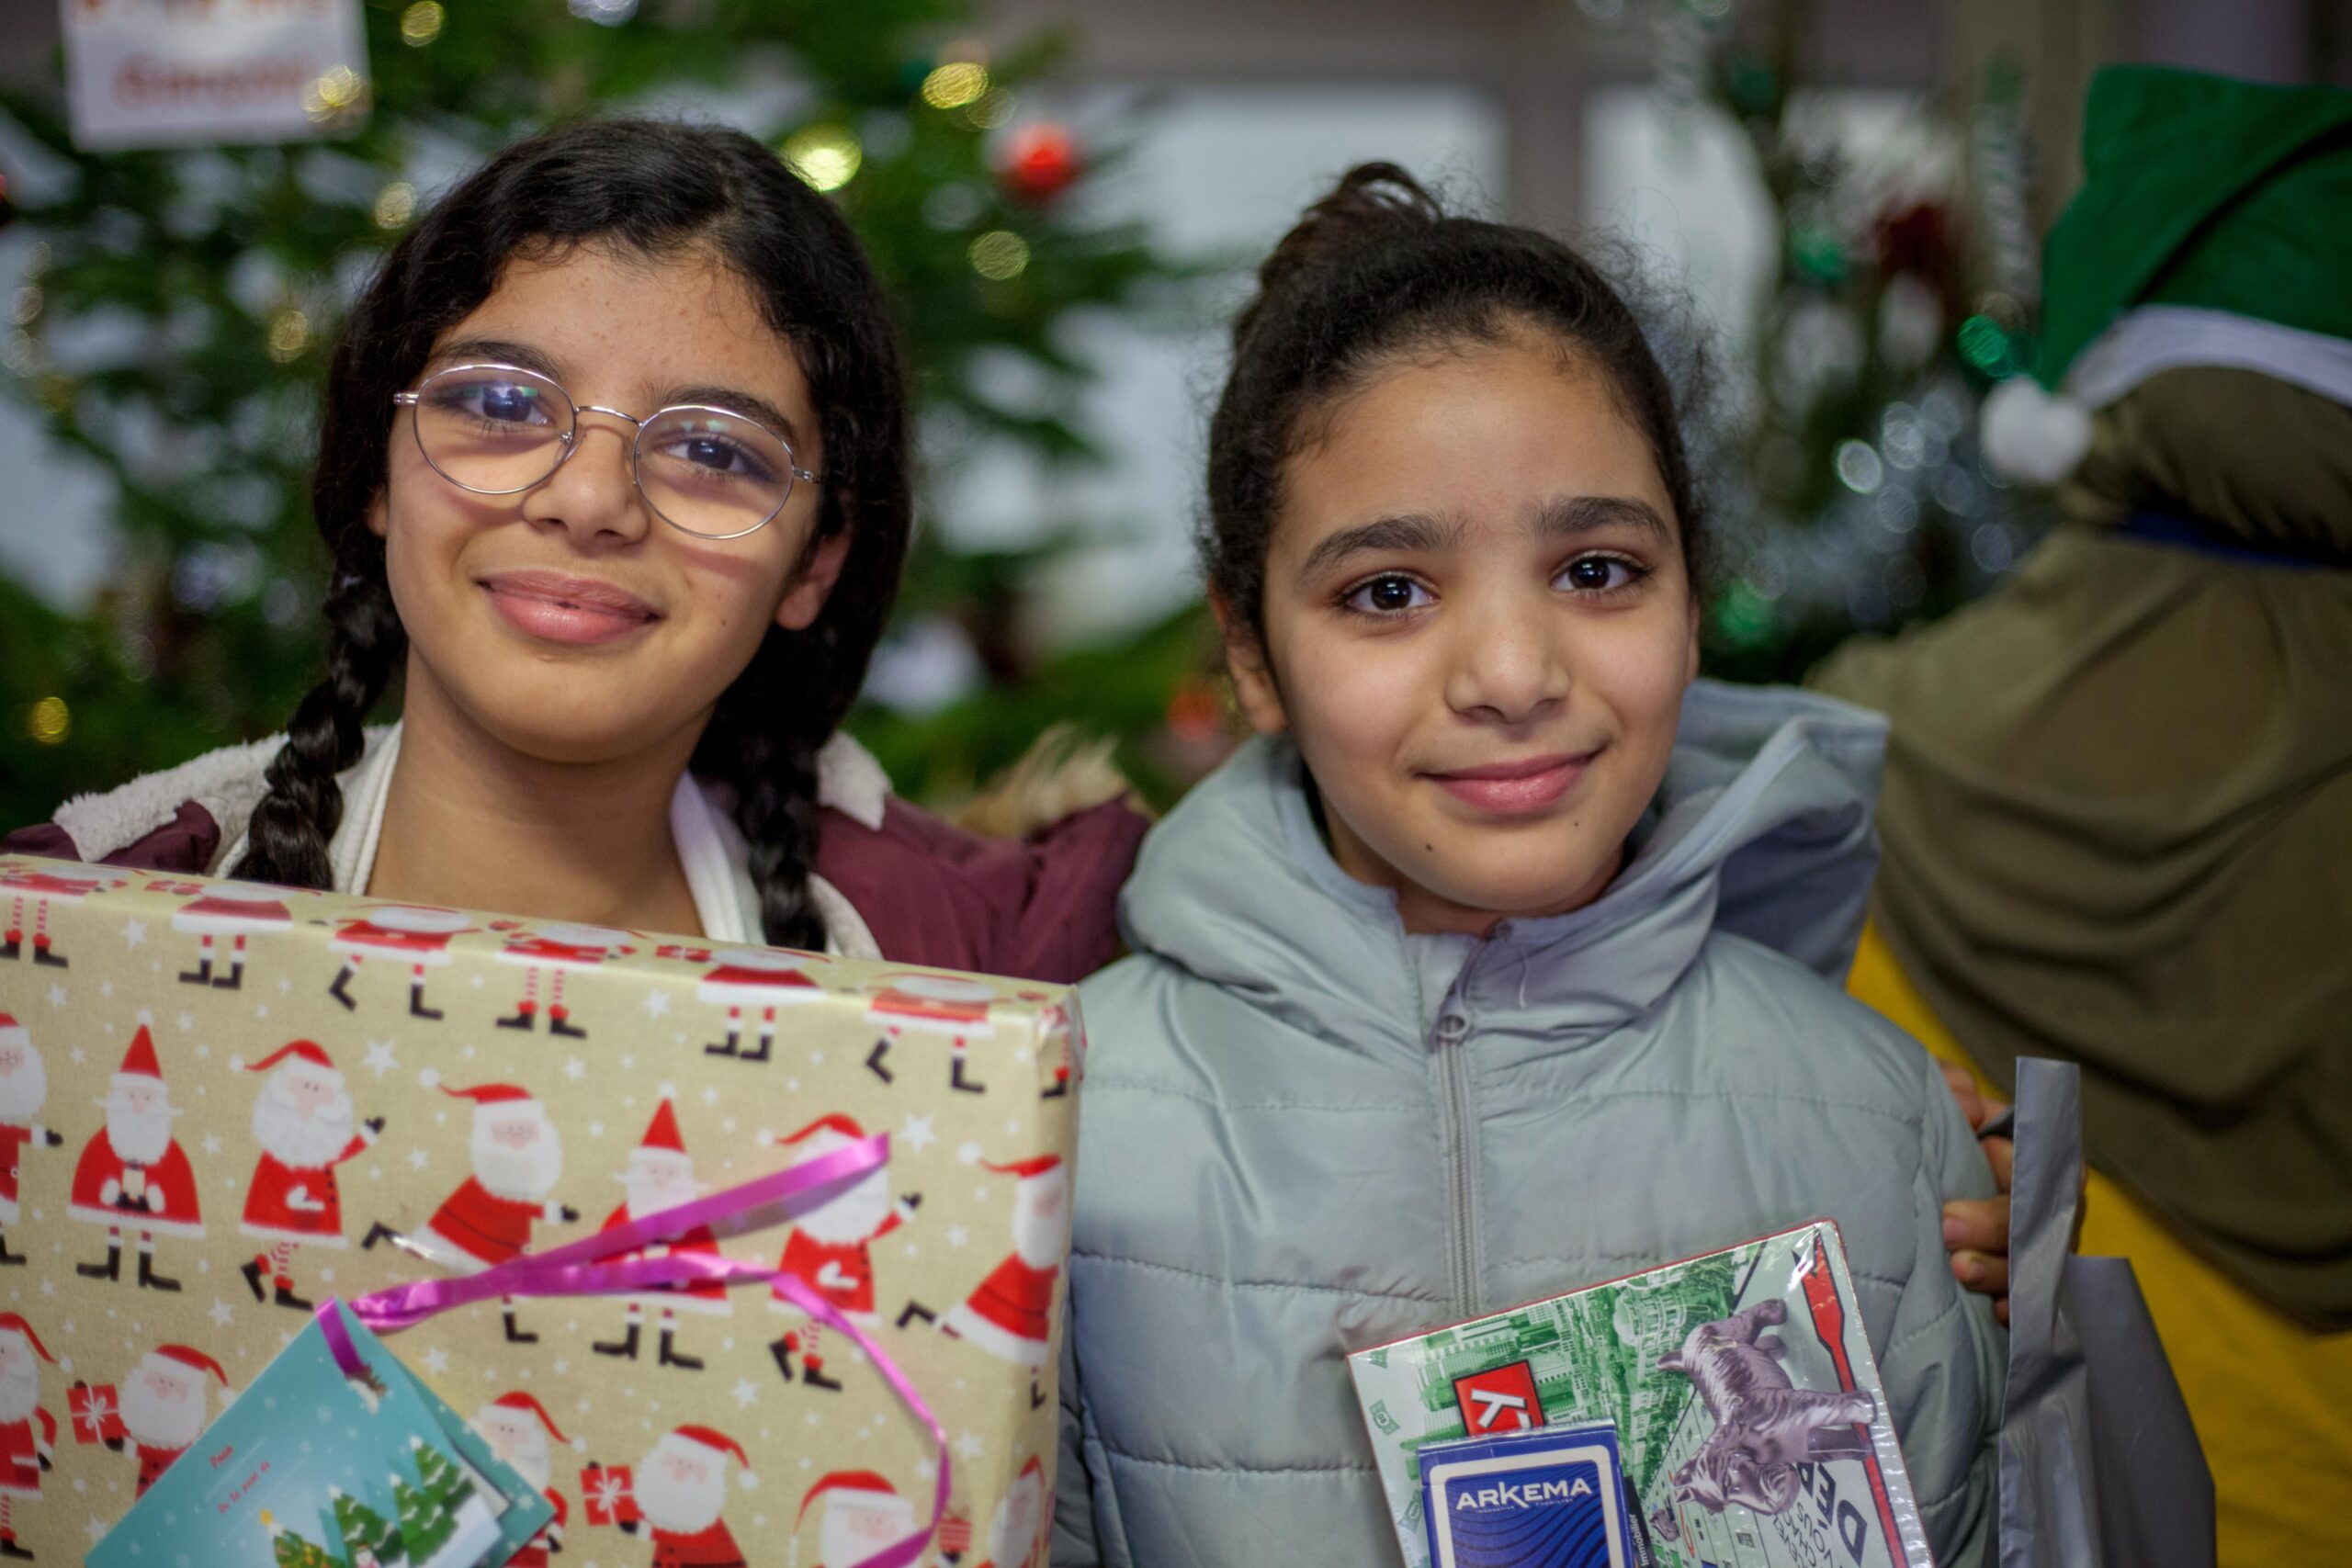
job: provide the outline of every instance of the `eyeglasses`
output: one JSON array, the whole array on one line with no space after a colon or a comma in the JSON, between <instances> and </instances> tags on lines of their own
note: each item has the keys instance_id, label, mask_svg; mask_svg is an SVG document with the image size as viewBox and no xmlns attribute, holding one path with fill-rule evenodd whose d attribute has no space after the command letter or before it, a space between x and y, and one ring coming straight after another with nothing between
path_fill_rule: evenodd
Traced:
<instances>
[{"instance_id":1,"label":"eyeglasses","mask_svg":"<svg viewBox=\"0 0 2352 1568\"><path fill-rule=\"evenodd\" d=\"M636 429L630 448L631 477L655 514L681 532L708 539L732 539L756 532L783 510L797 479L819 484L820 476L797 465L791 447L783 438L746 415L716 407L687 404L664 408L641 420L614 408L576 404L560 383L528 369L499 364L470 364L436 370L412 391L394 393L393 403L414 409L414 436L426 463L450 482L476 494L509 495L529 491L551 477L578 449L579 415L592 412L626 421Z\"/></svg>"}]
</instances>

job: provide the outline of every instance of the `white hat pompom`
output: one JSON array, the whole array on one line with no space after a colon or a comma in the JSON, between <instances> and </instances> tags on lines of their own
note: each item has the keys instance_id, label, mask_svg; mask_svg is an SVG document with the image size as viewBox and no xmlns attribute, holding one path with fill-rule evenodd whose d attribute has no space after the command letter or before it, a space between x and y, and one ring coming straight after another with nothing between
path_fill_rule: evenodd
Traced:
<instances>
[{"instance_id":1,"label":"white hat pompom","mask_svg":"<svg viewBox=\"0 0 2352 1568\"><path fill-rule=\"evenodd\" d=\"M2067 478L2087 452L2091 443L2090 410L2064 395L2052 396L2030 377L2018 376L2000 383L1986 396L1980 413L1980 434L1986 459L2004 475L2030 483L2052 486Z\"/></svg>"}]
</instances>

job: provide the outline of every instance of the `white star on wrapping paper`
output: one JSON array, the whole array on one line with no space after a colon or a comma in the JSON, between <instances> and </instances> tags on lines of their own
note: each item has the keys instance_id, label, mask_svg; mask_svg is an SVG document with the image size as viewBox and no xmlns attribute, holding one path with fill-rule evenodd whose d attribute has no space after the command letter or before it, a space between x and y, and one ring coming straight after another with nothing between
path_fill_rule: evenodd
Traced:
<instances>
[{"instance_id":1,"label":"white star on wrapping paper","mask_svg":"<svg viewBox=\"0 0 2352 1568\"><path fill-rule=\"evenodd\" d=\"M89 1517L85 1526L85 1532L94 1544L107 1533L108 1528L105 1522L94 1516Z\"/></svg>"},{"instance_id":2,"label":"white star on wrapping paper","mask_svg":"<svg viewBox=\"0 0 2352 1568\"><path fill-rule=\"evenodd\" d=\"M266 1020L268 1016L268 1008L266 1004L258 1004L254 1009L256 1020Z\"/></svg>"},{"instance_id":3,"label":"white star on wrapping paper","mask_svg":"<svg viewBox=\"0 0 2352 1568\"><path fill-rule=\"evenodd\" d=\"M437 1375L447 1371L448 1365L448 1357L447 1351L438 1346L428 1350L424 1359L427 1371Z\"/></svg>"},{"instance_id":4,"label":"white star on wrapping paper","mask_svg":"<svg viewBox=\"0 0 2352 1568\"><path fill-rule=\"evenodd\" d=\"M190 1013L184 1011L177 1015L175 1021L177 1028L184 1032L192 1030L194 1021Z\"/></svg>"},{"instance_id":5,"label":"white star on wrapping paper","mask_svg":"<svg viewBox=\"0 0 2352 1568\"><path fill-rule=\"evenodd\" d=\"M217 1134L207 1134L202 1140L201 1145L204 1153L209 1156L218 1156L221 1150L221 1142Z\"/></svg>"},{"instance_id":6,"label":"white star on wrapping paper","mask_svg":"<svg viewBox=\"0 0 2352 1568\"><path fill-rule=\"evenodd\" d=\"M75 1046L69 1053L70 1060L76 1065L82 1064L86 1058L86 1054L83 1048Z\"/></svg>"},{"instance_id":7,"label":"white star on wrapping paper","mask_svg":"<svg viewBox=\"0 0 2352 1568\"><path fill-rule=\"evenodd\" d=\"M946 1241L951 1247L962 1247L968 1242L968 1234L965 1227L958 1225L953 1225L946 1231Z\"/></svg>"},{"instance_id":8,"label":"white star on wrapping paper","mask_svg":"<svg viewBox=\"0 0 2352 1568\"><path fill-rule=\"evenodd\" d=\"M959 1435L954 1445L958 1457L976 1462L983 1451L984 1445L977 1434L967 1430Z\"/></svg>"},{"instance_id":9,"label":"white star on wrapping paper","mask_svg":"<svg viewBox=\"0 0 2352 1568\"><path fill-rule=\"evenodd\" d=\"M280 977L279 987L281 993L290 992L292 982L291 977Z\"/></svg>"},{"instance_id":10,"label":"white star on wrapping paper","mask_svg":"<svg viewBox=\"0 0 2352 1568\"><path fill-rule=\"evenodd\" d=\"M644 999L643 1007L650 1019L658 1019L667 1014L670 998L666 991L656 989L649 991Z\"/></svg>"},{"instance_id":11,"label":"white star on wrapping paper","mask_svg":"<svg viewBox=\"0 0 2352 1568\"><path fill-rule=\"evenodd\" d=\"M200 1060L209 1060L210 1053L209 1045L199 1043L196 1049L196 1055Z\"/></svg>"},{"instance_id":12,"label":"white star on wrapping paper","mask_svg":"<svg viewBox=\"0 0 2352 1568\"><path fill-rule=\"evenodd\" d=\"M928 1115L919 1116L910 1113L899 1136L911 1152L919 1154L938 1139L933 1126L933 1117Z\"/></svg>"},{"instance_id":13,"label":"white star on wrapping paper","mask_svg":"<svg viewBox=\"0 0 2352 1568\"><path fill-rule=\"evenodd\" d=\"M560 1358L553 1363L552 1370L556 1376L562 1377L568 1373L570 1365L567 1359Z\"/></svg>"},{"instance_id":14,"label":"white star on wrapping paper","mask_svg":"<svg viewBox=\"0 0 2352 1568\"><path fill-rule=\"evenodd\" d=\"M57 1287L53 1280L44 1279L41 1282L41 1290L44 1297L54 1297Z\"/></svg>"},{"instance_id":15,"label":"white star on wrapping paper","mask_svg":"<svg viewBox=\"0 0 2352 1568\"><path fill-rule=\"evenodd\" d=\"M605 1125L600 1122L594 1122L588 1124L586 1131L589 1137L593 1139L601 1139L605 1134Z\"/></svg>"},{"instance_id":16,"label":"white star on wrapping paper","mask_svg":"<svg viewBox=\"0 0 2352 1568\"><path fill-rule=\"evenodd\" d=\"M111 998L114 988L111 980L101 984L100 990L102 997Z\"/></svg>"},{"instance_id":17,"label":"white star on wrapping paper","mask_svg":"<svg viewBox=\"0 0 2352 1568\"><path fill-rule=\"evenodd\" d=\"M212 1321L217 1326L225 1327L232 1325L234 1314L232 1306L225 1301L217 1298L209 1313Z\"/></svg>"},{"instance_id":18,"label":"white star on wrapping paper","mask_svg":"<svg viewBox=\"0 0 2352 1568\"><path fill-rule=\"evenodd\" d=\"M422 1171L430 1164L430 1156L421 1147L412 1147L407 1156L407 1160L412 1168Z\"/></svg>"},{"instance_id":19,"label":"white star on wrapping paper","mask_svg":"<svg viewBox=\"0 0 2352 1568\"><path fill-rule=\"evenodd\" d=\"M579 1058L575 1056L567 1059L562 1070L568 1081L578 1082L585 1074L586 1070L584 1063Z\"/></svg>"},{"instance_id":20,"label":"white star on wrapping paper","mask_svg":"<svg viewBox=\"0 0 2352 1568\"><path fill-rule=\"evenodd\" d=\"M59 985L52 985L48 991L48 999L52 1008L63 1008L67 1002L67 994L63 987Z\"/></svg>"},{"instance_id":21,"label":"white star on wrapping paper","mask_svg":"<svg viewBox=\"0 0 2352 1568\"><path fill-rule=\"evenodd\" d=\"M707 1106L716 1106L720 1099L720 1090L715 1086L707 1086L702 1092L702 1100Z\"/></svg>"},{"instance_id":22,"label":"white star on wrapping paper","mask_svg":"<svg viewBox=\"0 0 2352 1568\"><path fill-rule=\"evenodd\" d=\"M741 1379L731 1392L740 1407L748 1408L756 1401L759 1392L757 1386L748 1379Z\"/></svg>"},{"instance_id":23,"label":"white star on wrapping paper","mask_svg":"<svg viewBox=\"0 0 2352 1568\"><path fill-rule=\"evenodd\" d=\"M379 1081L389 1073L398 1067L395 1053L395 1043L390 1040L380 1041L370 1040L368 1043L362 1065L373 1070Z\"/></svg>"},{"instance_id":24,"label":"white star on wrapping paper","mask_svg":"<svg viewBox=\"0 0 2352 1568\"><path fill-rule=\"evenodd\" d=\"M128 949L135 949L144 943L147 934L147 927L144 921L135 919L129 919L126 923L122 933Z\"/></svg>"}]
</instances>

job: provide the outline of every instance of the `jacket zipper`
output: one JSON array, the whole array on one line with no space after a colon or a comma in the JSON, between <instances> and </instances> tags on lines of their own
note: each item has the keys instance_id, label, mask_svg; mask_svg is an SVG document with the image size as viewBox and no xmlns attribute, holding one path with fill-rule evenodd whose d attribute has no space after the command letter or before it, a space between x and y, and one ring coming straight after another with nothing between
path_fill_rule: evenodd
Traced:
<instances>
[{"instance_id":1,"label":"jacket zipper","mask_svg":"<svg viewBox=\"0 0 2352 1568\"><path fill-rule=\"evenodd\" d=\"M1479 1269L1476 1242L1476 1168L1474 1140L1476 1121L1469 1105L1468 1070L1464 1054L1469 1021L1450 995L1432 1031L1431 1048L1438 1056L1441 1119L1447 1155L1451 1290L1461 1317L1475 1315L1477 1311Z\"/></svg>"}]
</instances>

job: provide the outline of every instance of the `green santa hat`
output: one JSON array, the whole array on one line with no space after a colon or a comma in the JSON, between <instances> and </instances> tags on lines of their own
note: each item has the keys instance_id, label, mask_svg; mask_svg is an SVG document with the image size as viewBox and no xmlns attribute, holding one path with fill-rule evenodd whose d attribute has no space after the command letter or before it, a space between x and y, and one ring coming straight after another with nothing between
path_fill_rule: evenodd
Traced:
<instances>
[{"instance_id":1,"label":"green santa hat","mask_svg":"<svg viewBox=\"0 0 2352 1568\"><path fill-rule=\"evenodd\" d=\"M2159 372L2192 366L2250 369L2352 404L2352 89L2266 85L2171 68L2132 65L2105 68L2091 84L2083 132L2086 182L2045 242L2041 348L2033 375L2002 383L1985 401L1982 429L1986 453L1996 466L2018 478L2052 484L2069 473L2089 446L2089 415Z\"/></svg>"}]
</instances>

